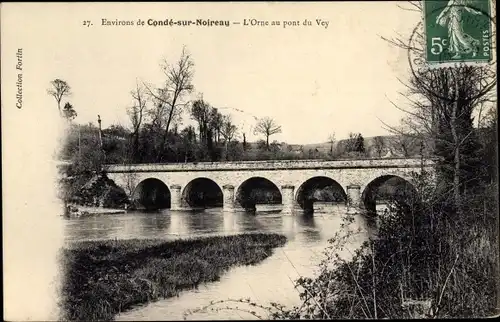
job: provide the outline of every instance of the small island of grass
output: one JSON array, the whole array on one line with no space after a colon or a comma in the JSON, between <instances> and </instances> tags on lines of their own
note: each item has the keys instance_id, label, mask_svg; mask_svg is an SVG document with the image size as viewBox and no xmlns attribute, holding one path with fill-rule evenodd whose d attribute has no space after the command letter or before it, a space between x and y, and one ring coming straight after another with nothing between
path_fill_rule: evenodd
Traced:
<instances>
[{"instance_id":1,"label":"small island of grass","mask_svg":"<svg viewBox=\"0 0 500 322\"><path fill-rule=\"evenodd\" d=\"M210 237L172 241L158 240L119 240L78 242L62 250L62 258L65 268L61 301L63 320L113 320L116 314L130 309L134 306L177 295L179 291L192 289L203 283L217 281L226 270L237 265L255 265L271 255L274 248L284 246L287 237L277 234L266 234L260 233Z\"/></svg>"}]
</instances>

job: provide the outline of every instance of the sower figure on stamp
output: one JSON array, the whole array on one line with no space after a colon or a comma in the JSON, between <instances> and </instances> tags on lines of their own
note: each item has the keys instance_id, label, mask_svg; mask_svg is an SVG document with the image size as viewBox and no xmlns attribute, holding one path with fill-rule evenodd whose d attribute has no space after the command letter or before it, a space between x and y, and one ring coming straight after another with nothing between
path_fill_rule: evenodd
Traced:
<instances>
[{"instance_id":1,"label":"sower figure on stamp","mask_svg":"<svg viewBox=\"0 0 500 322\"><path fill-rule=\"evenodd\" d=\"M470 0L449 0L446 6L436 19L436 23L444 27L448 27L449 47L449 52L456 54L451 58L460 58L462 54L468 54L472 52L472 57L476 56L479 49L480 42L476 39L464 32L462 23L463 19L464 10L474 15L480 15L482 13L468 6Z\"/></svg>"}]
</instances>

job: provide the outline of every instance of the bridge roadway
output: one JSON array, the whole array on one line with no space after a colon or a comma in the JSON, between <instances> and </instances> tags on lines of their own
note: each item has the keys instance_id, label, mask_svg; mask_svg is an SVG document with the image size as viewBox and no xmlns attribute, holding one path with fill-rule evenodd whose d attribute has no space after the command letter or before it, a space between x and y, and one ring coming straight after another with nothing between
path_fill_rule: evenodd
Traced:
<instances>
[{"instance_id":1,"label":"bridge roadway","mask_svg":"<svg viewBox=\"0 0 500 322\"><path fill-rule=\"evenodd\" d=\"M334 160L296 160L217 162L154 164L125 164L105 165L104 168L109 178L131 195L145 182L160 181L167 187L170 195L170 208L175 211L189 206L188 193L202 181L211 183L213 189L219 188L222 193L222 203L224 209L233 210L240 207L250 191L268 183L279 191L281 195L282 213L290 213L297 207L306 208L305 195L309 188L323 184L328 181L345 197L345 201L348 212L356 212L364 207L371 190L375 189L388 179L397 177L411 183L413 180L412 173L420 173L422 169L433 172L435 161L431 160L400 158L386 158L382 159Z\"/></svg>"}]
</instances>

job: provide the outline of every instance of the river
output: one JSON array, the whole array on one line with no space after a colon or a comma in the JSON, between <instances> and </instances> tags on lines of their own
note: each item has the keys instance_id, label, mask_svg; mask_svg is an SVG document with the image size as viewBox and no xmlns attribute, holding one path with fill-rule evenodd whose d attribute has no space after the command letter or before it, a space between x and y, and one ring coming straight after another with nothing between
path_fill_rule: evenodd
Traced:
<instances>
[{"instance_id":1,"label":"river","mask_svg":"<svg viewBox=\"0 0 500 322\"><path fill-rule=\"evenodd\" d=\"M115 320L176 320L183 319L183 312L203 307L213 301L229 299L249 298L257 303L266 304L272 301L289 306L300 304L299 294L293 283L300 276L314 276L328 242L340 228L344 208L332 208L324 213L307 216L300 214L292 216L283 216L279 212L259 211L255 214L240 212L229 213L217 208L190 212L165 210L157 213L131 212L124 214L65 219L65 241L88 240L146 238L158 238L168 240L193 237L234 234L248 232L274 232L286 235L288 240L285 246L275 249L272 255L256 266L245 266L235 267L222 276L220 281L200 286L198 290L184 291L178 297L162 300L138 307L118 315ZM233 310L199 312L188 316L187 319L253 319L251 314ZM355 227L367 227L363 217L356 215ZM353 248L367 236L365 234L351 243Z\"/></svg>"}]
</instances>

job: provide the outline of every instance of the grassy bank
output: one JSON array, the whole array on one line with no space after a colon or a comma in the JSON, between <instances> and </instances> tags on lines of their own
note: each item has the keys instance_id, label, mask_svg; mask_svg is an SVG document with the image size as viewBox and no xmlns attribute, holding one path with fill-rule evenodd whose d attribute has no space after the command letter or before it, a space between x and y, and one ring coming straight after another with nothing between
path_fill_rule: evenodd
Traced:
<instances>
[{"instance_id":1,"label":"grassy bank","mask_svg":"<svg viewBox=\"0 0 500 322\"><path fill-rule=\"evenodd\" d=\"M117 313L127 310L136 305L177 295L179 291L196 288L200 283L217 281L225 270L233 266L257 264L272 254L273 248L284 245L287 238L278 234L244 234L233 236L222 236L185 240L170 241L152 240L120 240L79 242L62 251L62 260L65 267L65 273L62 294L63 320L112 320Z\"/></svg>"}]
</instances>

